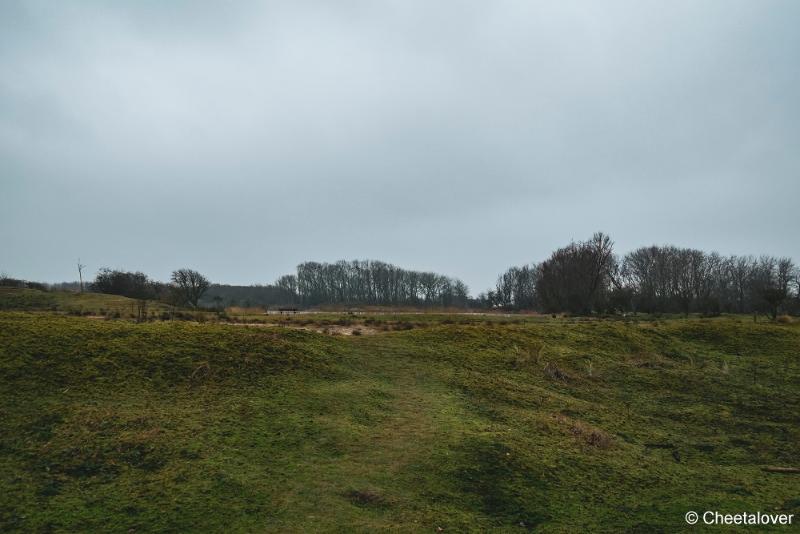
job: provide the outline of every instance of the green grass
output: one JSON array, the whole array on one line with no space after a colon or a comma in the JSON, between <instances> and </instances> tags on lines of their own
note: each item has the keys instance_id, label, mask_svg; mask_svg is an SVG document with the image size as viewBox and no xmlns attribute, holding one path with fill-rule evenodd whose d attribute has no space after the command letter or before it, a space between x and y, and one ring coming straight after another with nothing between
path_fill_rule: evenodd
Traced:
<instances>
[{"instance_id":1,"label":"green grass","mask_svg":"<svg viewBox=\"0 0 800 534\"><path fill-rule=\"evenodd\" d=\"M333 336L290 327L246 327L212 323L102 321L50 312L1 312L0 317L0 531L376 531L525 531L560 532L681 531L686 511L783 511L800 515L799 475L765 473L762 466L800 466L800 324L753 323L749 318L681 319L636 322L482 318L436 314L380 317L388 323L414 321L414 327L359 336ZM348 319L333 313L318 321Z\"/></svg>"}]
</instances>

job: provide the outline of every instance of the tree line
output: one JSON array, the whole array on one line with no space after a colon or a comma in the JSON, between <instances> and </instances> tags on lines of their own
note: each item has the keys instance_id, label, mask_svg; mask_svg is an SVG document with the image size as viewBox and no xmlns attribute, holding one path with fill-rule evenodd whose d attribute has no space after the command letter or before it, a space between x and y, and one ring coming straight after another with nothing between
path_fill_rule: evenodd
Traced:
<instances>
[{"instance_id":1,"label":"tree line","mask_svg":"<svg viewBox=\"0 0 800 534\"><path fill-rule=\"evenodd\" d=\"M278 306L297 306L296 296L288 293L283 289L271 284L238 285L220 284L212 284L201 300L201 305L218 309L229 306L260 307L266 308Z\"/></svg>"},{"instance_id":2,"label":"tree line","mask_svg":"<svg viewBox=\"0 0 800 534\"><path fill-rule=\"evenodd\" d=\"M341 261L333 263L305 262L297 266L296 274L285 275L278 279L275 286L283 290L293 302L306 306L329 304L396 306L424 306L463 307L467 305L469 297L468 287L461 280L431 272L423 272L404 269L388 263L372 260Z\"/></svg>"},{"instance_id":3,"label":"tree line","mask_svg":"<svg viewBox=\"0 0 800 534\"><path fill-rule=\"evenodd\" d=\"M90 285L90 289L95 292L118 295L140 300L158 300L175 305L184 306L198 307L200 300L211 285L207 278L195 270L183 268L173 271L169 284L150 279L145 273L135 272L106 268L101 268L94 280Z\"/></svg>"},{"instance_id":4,"label":"tree line","mask_svg":"<svg viewBox=\"0 0 800 534\"><path fill-rule=\"evenodd\" d=\"M295 273L282 276L273 284L249 286L213 285L201 274L191 269L179 269L173 272L168 284L153 280L143 273L102 268L89 286L92 291L121 295L140 300L158 300L181 306L221 308L228 305L262 306L374 305L378 306L465 307L578 314L583 315L605 313L765 313L775 318L781 313L800 313L800 272L790 258L769 256L728 256L669 245L641 247L621 256L614 252L614 243L608 235L596 233L589 240L573 242L555 251L545 261L510 268L498 277L494 287L471 299L467 286L459 279L435 273L410 270L377 260L300 263ZM0 285L44 289L45 285L0 276Z\"/></svg>"},{"instance_id":5,"label":"tree line","mask_svg":"<svg viewBox=\"0 0 800 534\"><path fill-rule=\"evenodd\" d=\"M218 308L231 305L254 306L299 306L304 307L324 305L426 306L465 307L469 302L469 288L460 280L435 273L409 270L381 261L369 260L340 261L334 263L304 262L297 266L296 273L282 276L272 285L238 286L211 284L201 274L189 269L181 269L173 272L171 282L167 284L153 280L143 273L102 268L89 288L94 291L125 296L137 299L155 299L180 305L201 306Z\"/></svg>"},{"instance_id":6,"label":"tree line","mask_svg":"<svg viewBox=\"0 0 800 534\"><path fill-rule=\"evenodd\" d=\"M672 313L765 313L775 318L779 313L800 312L800 273L791 258L767 256L724 256L695 249L670 246L641 247L620 257L614 253L612 239L603 233L597 233L586 241L572 243L553 252L549 258L540 263L511 268L498 277L494 288L480 295L477 300L482 307L580 314L619 312Z\"/></svg>"},{"instance_id":7,"label":"tree line","mask_svg":"<svg viewBox=\"0 0 800 534\"><path fill-rule=\"evenodd\" d=\"M3 287L19 289L32 289L44 291L49 290L47 284L37 282L14 278L0 272L0 287Z\"/></svg>"}]
</instances>

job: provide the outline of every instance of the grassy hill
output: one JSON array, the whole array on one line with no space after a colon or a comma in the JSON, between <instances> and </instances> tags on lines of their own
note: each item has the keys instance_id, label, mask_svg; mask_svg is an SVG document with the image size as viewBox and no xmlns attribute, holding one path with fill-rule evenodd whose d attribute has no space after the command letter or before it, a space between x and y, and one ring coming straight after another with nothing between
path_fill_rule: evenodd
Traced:
<instances>
[{"instance_id":1,"label":"grassy hill","mask_svg":"<svg viewBox=\"0 0 800 534\"><path fill-rule=\"evenodd\" d=\"M471 531L673 531L685 529L684 514L691 510L800 512L799 475L764 472L764 466L800 466L800 324L756 323L744 317L619 321L432 315L419 319L389 316L360 318L365 336L326 335L287 321L286 326L97 320L52 312L0 311L0 531L328 531L332 530ZM399 323L411 325L400 329L372 327Z\"/></svg>"},{"instance_id":2,"label":"grassy hill","mask_svg":"<svg viewBox=\"0 0 800 534\"><path fill-rule=\"evenodd\" d=\"M80 293L65 291L42 291L34 289L24 289L4 287L0 287L0 311L49 311L65 313L76 315L113 315L119 318L129 318L136 317L136 311L137 301L123 296L88 292ZM164 304L150 301L148 305L148 310L152 315L168 309Z\"/></svg>"}]
</instances>

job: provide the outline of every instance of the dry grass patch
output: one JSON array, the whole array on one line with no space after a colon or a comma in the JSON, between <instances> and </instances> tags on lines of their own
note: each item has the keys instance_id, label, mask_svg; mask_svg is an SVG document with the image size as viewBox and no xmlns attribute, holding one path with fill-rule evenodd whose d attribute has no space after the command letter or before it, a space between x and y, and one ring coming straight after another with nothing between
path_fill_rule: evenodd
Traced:
<instances>
[{"instance_id":1,"label":"dry grass patch","mask_svg":"<svg viewBox=\"0 0 800 534\"><path fill-rule=\"evenodd\" d=\"M605 450L611 448L614 442L612 436L603 430L593 426L583 421L572 419L562 414L557 414L553 416L563 430L564 429L582 444L591 447Z\"/></svg>"},{"instance_id":2,"label":"dry grass patch","mask_svg":"<svg viewBox=\"0 0 800 534\"><path fill-rule=\"evenodd\" d=\"M660 369L668 367L673 367L674 363L671 361L658 354L652 353L640 353L625 359L627 364L633 367L644 369Z\"/></svg>"},{"instance_id":3,"label":"dry grass patch","mask_svg":"<svg viewBox=\"0 0 800 534\"><path fill-rule=\"evenodd\" d=\"M544 373L549 377L554 380L565 382L569 382L572 378L570 374L563 370L556 364L553 362L548 362L544 367Z\"/></svg>"}]
</instances>

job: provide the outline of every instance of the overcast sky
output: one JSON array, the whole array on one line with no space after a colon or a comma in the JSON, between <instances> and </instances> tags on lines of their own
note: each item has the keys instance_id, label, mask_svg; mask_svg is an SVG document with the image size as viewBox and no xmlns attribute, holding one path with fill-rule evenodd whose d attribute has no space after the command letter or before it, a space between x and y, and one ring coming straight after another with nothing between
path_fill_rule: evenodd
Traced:
<instances>
[{"instance_id":1,"label":"overcast sky","mask_svg":"<svg viewBox=\"0 0 800 534\"><path fill-rule=\"evenodd\" d=\"M543 260L553 249L601 230L611 234L619 252L654 243L695 247L722 252L800 256L800 1L500 1L172 2L18 2L0 1L0 271L12 276L43 281L75 280L78 256L92 274L102 266L139 270L164 280L175 267L192 266L219 283L269 283L304 260L380 259L410 268L435 271L462 278L474 293L486 289L507 266Z\"/></svg>"}]
</instances>

